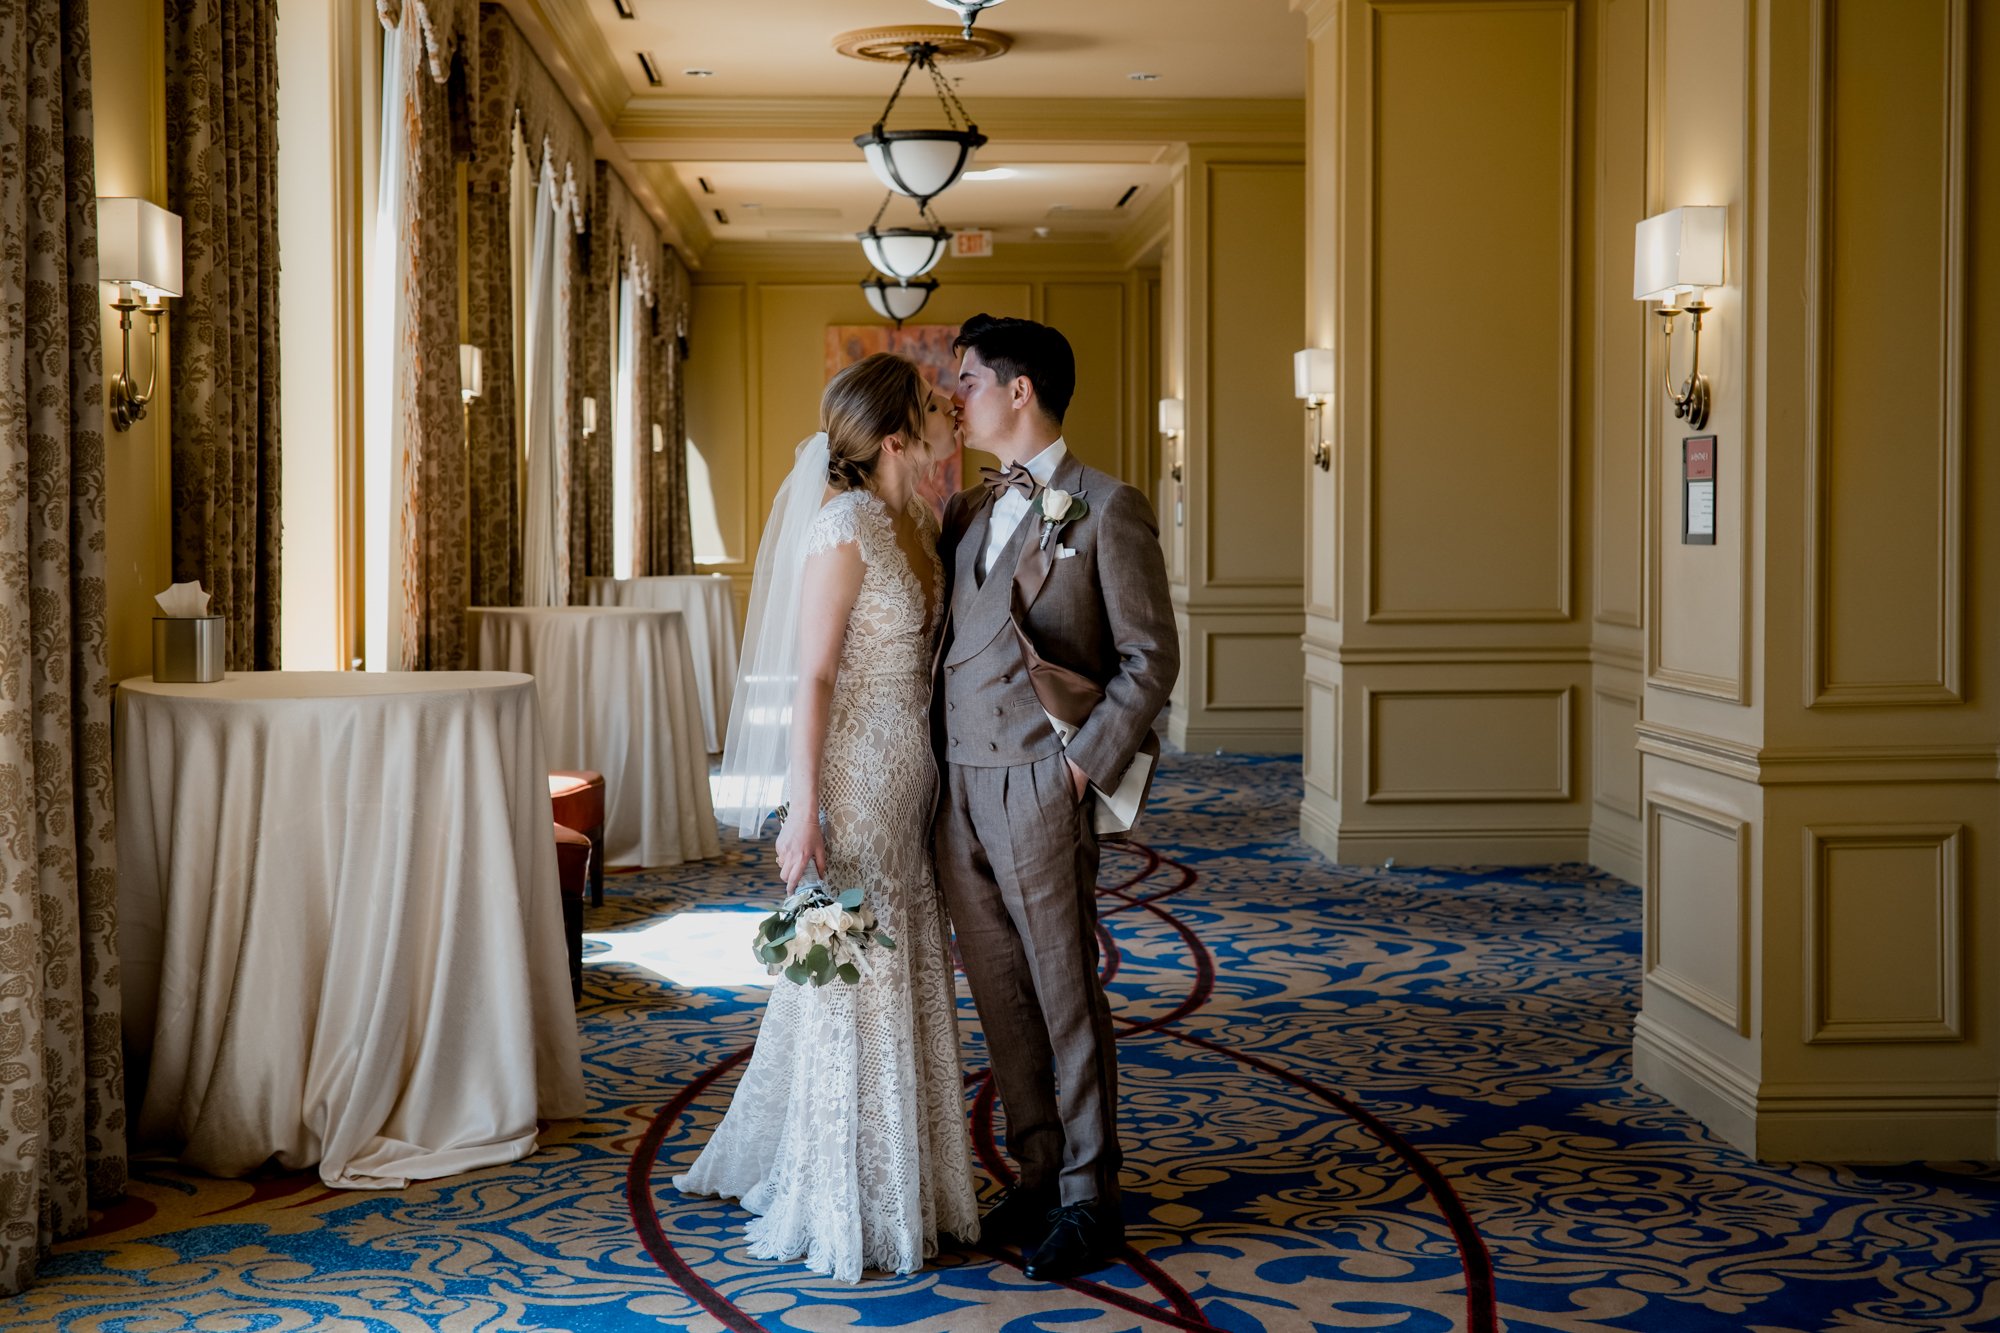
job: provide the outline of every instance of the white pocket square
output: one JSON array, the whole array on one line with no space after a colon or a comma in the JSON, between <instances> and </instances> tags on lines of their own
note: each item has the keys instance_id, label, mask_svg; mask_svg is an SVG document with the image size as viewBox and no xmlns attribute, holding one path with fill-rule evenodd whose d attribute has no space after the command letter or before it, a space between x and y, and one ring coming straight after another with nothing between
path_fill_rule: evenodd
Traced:
<instances>
[{"instance_id":1,"label":"white pocket square","mask_svg":"<svg viewBox=\"0 0 2000 1333\"><path fill-rule=\"evenodd\" d=\"M1075 557L1078 553L1074 548L1063 547L1059 545L1056 559L1067 559Z\"/></svg>"}]
</instances>

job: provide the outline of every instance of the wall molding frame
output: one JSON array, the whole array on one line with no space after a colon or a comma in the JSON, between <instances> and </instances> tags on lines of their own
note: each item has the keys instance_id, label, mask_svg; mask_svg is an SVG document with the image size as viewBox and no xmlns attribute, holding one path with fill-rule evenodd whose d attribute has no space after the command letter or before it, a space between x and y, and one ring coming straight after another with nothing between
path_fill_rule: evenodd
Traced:
<instances>
[{"instance_id":1,"label":"wall molding frame","mask_svg":"<svg viewBox=\"0 0 2000 1333\"><path fill-rule=\"evenodd\" d=\"M1964 701L1964 493L1967 384L1965 322L1970 156L1968 127L1970 39L1967 0L1947 0L1947 52L1944 72L1942 268L1939 399L1941 434L1935 445L1939 466L1937 552L1937 671L1932 679L1844 681L1835 678L1830 639L1833 608L1828 563L1833 537L1829 507L1831 409L1828 389L1834 375L1832 174L1834 170L1835 46L1834 0L1817 0L1808 10L1809 73L1808 92L1806 359L1806 505L1805 692L1811 708L1961 705Z\"/></svg>"},{"instance_id":2,"label":"wall molding frame","mask_svg":"<svg viewBox=\"0 0 2000 1333\"><path fill-rule=\"evenodd\" d=\"M1575 690L1574 686L1485 688L1471 687L1383 688L1364 685L1361 690L1360 722L1361 802L1368 805L1420 804L1475 804L1566 803L1574 799ZM1555 748L1557 779L1553 787L1542 789L1478 788L1398 791L1381 787L1378 780L1380 766L1377 706L1381 700L1415 698L1479 700L1526 699L1556 702Z\"/></svg>"},{"instance_id":3,"label":"wall molding frame","mask_svg":"<svg viewBox=\"0 0 2000 1333\"><path fill-rule=\"evenodd\" d=\"M1680 999L1741 1036L1749 1037L1751 1005L1750 840L1748 823L1735 814L1709 807L1675 794L1652 789L1644 795L1646 887L1644 901L1642 977L1645 981ZM1734 961L1736 998L1725 996L1677 972L1660 960L1660 824L1669 818L1732 841L1736 854L1736 947Z\"/></svg>"},{"instance_id":4,"label":"wall molding frame","mask_svg":"<svg viewBox=\"0 0 2000 1333\"><path fill-rule=\"evenodd\" d=\"M1576 151L1577 14L1575 0L1517 0L1500 7L1487 0L1368 0L1359 64L1364 79L1361 171L1364 270L1359 285L1365 337L1360 378L1362 394L1360 580L1364 624L1529 624L1570 622L1574 617L1575 368L1576 342L1574 295L1577 172ZM1400 608L1384 606L1378 583L1382 564L1377 496L1380 445L1377 347L1381 340L1378 272L1380 268L1381 88L1380 58L1382 18L1399 13L1491 14L1505 11L1549 11L1564 16L1563 44L1561 222L1557 244L1561 282L1557 320L1557 480L1554 513L1557 530L1553 605L1499 608Z\"/></svg>"},{"instance_id":5,"label":"wall molding frame","mask_svg":"<svg viewBox=\"0 0 2000 1333\"><path fill-rule=\"evenodd\" d=\"M1808 1045L1856 1042L1959 1042L1965 1040L1965 984L1962 875L1965 825L1955 824L1819 824L1803 829L1804 881L1804 989L1802 1010L1805 1041ZM1841 849L1933 850L1938 858L1935 958L1938 986L1938 1013L1934 1019L1836 1019L1829 1015L1831 909L1829 902L1831 853Z\"/></svg>"}]
</instances>

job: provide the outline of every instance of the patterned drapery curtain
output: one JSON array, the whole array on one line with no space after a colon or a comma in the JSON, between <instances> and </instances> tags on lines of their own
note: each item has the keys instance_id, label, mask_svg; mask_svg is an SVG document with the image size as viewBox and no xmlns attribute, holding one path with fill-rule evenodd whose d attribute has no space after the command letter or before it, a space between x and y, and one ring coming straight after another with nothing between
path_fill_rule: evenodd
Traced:
<instances>
[{"instance_id":1,"label":"patterned drapery curtain","mask_svg":"<svg viewBox=\"0 0 2000 1333\"><path fill-rule=\"evenodd\" d=\"M695 573L687 488L685 387L682 366L687 355L692 287L688 270L677 252L670 246L663 248L653 314L648 421L660 424L666 445L659 454L648 453L651 463L648 539L651 572L669 574Z\"/></svg>"},{"instance_id":2,"label":"patterned drapery curtain","mask_svg":"<svg viewBox=\"0 0 2000 1333\"><path fill-rule=\"evenodd\" d=\"M171 345L171 424L172 570L175 581L198 580L215 596L211 607L227 620L230 669L274 669L279 663L281 526L275 5L208 0L167 0L165 29L168 207L182 216L184 295L174 303Z\"/></svg>"},{"instance_id":3,"label":"patterned drapery curtain","mask_svg":"<svg viewBox=\"0 0 2000 1333\"><path fill-rule=\"evenodd\" d=\"M0 843L0 1257L0 1296L23 1289L49 1245L86 1229L89 1207L123 1193L127 1170L115 909L115 842L106 650L104 389L101 365L88 0L0 5L0 570L0 817L9 833Z\"/></svg>"},{"instance_id":4,"label":"patterned drapery curtain","mask_svg":"<svg viewBox=\"0 0 2000 1333\"><path fill-rule=\"evenodd\" d=\"M414 11L428 55L427 76L415 79L415 134L408 145L416 160L416 186L411 234L415 257L414 308L408 314L415 341L414 432L409 442L411 487L405 498L404 530L413 535L405 581L414 595L402 642L404 669L458 670L466 667L465 611L472 604L471 493L466 443L467 421L460 392L459 343L459 161L470 149L470 119L466 53L449 45L459 38L455 23L440 35L424 19L443 20L455 11L434 2ZM386 23L391 0L380 0ZM492 383L490 361L481 378Z\"/></svg>"},{"instance_id":5,"label":"patterned drapery curtain","mask_svg":"<svg viewBox=\"0 0 2000 1333\"><path fill-rule=\"evenodd\" d=\"M522 565L525 482L520 471L524 433L523 405L516 400L515 330L519 322L516 306L526 295L514 291L513 230L510 189L514 129L518 125L534 170L549 159L559 188L570 202L565 213L579 230L588 225L594 156L590 136L557 84L501 5L479 5L472 153L468 208L469 340L482 348L484 392L469 411L470 583L474 605L520 605L526 592ZM567 337L580 345L584 334L574 329Z\"/></svg>"}]
</instances>

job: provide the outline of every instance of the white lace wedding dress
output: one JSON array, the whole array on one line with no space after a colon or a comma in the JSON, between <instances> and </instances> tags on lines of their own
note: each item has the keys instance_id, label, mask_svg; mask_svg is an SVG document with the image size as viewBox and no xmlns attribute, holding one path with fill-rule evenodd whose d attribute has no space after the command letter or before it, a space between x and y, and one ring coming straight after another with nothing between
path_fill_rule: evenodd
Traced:
<instances>
[{"instance_id":1,"label":"white lace wedding dress","mask_svg":"<svg viewBox=\"0 0 2000 1333\"><path fill-rule=\"evenodd\" d=\"M931 672L944 575L934 553L920 580L898 544L888 506L868 491L849 491L830 499L815 518L807 540L808 556L846 542L857 545L866 566L838 664L823 755L821 804L827 818L828 885L837 891L859 886L897 948L870 950L871 977L817 988L776 980L751 1059L727 1111L692 1167L672 1183L684 1193L737 1197L756 1216L746 1227L752 1256L804 1263L817 1272L856 1282L867 1268L908 1274L936 1251L938 1232L970 1239L977 1231L952 972L926 838L936 777L930 734ZM919 497L910 506L933 553L939 530L930 506Z\"/></svg>"}]
</instances>

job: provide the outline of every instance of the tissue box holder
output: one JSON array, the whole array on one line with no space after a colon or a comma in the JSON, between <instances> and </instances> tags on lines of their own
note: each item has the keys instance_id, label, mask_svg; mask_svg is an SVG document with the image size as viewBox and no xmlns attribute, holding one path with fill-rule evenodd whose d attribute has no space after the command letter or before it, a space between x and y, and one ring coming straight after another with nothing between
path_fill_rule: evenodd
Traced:
<instances>
[{"instance_id":1,"label":"tissue box holder","mask_svg":"<svg viewBox=\"0 0 2000 1333\"><path fill-rule=\"evenodd\" d=\"M212 683L223 679L226 641L224 618L219 616L181 618L153 617L153 679L158 682L181 683Z\"/></svg>"}]
</instances>

